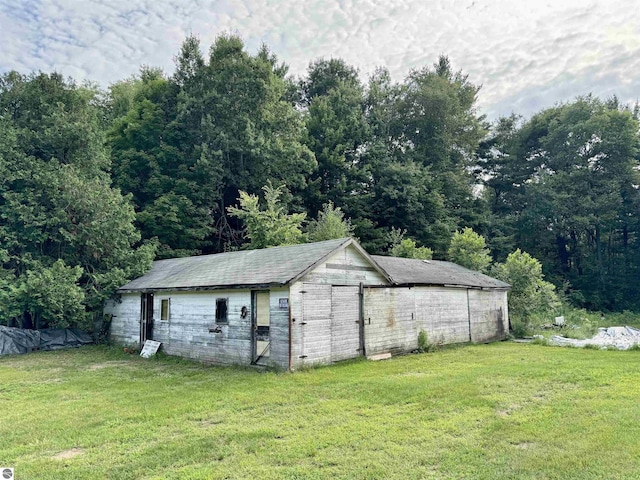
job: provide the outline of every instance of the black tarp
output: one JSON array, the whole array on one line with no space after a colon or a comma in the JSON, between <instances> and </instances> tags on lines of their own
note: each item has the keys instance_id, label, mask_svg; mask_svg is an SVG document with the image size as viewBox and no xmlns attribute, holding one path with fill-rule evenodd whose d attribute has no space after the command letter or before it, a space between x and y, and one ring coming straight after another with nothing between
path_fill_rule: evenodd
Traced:
<instances>
[{"instance_id":1,"label":"black tarp","mask_svg":"<svg viewBox=\"0 0 640 480\"><path fill-rule=\"evenodd\" d=\"M77 329L52 329L32 330L0 326L0 355L28 353L35 350L55 350L63 348L74 347L93 343L93 340L89 334Z\"/></svg>"}]
</instances>

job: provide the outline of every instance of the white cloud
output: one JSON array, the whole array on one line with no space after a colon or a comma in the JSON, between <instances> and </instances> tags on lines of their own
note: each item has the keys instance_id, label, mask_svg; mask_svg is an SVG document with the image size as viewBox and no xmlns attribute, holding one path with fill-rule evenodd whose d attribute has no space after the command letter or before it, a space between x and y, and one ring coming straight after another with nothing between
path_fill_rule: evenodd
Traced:
<instances>
[{"instance_id":1,"label":"white cloud","mask_svg":"<svg viewBox=\"0 0 640 480\"><path fill-rule=\"evenodd\" d=\"M616 93L623 101L634 100L640 93L640 81L636 74L640 69L640 22L636 22L637 3L633 0L565 0L561 2L497 0L330 0L314 1L278 0L171 0L167 1L113 0L107 3L95 0L24 0L20 2L0 0L0 41L3 47L0 57L0 71L58 70L80 80L89 79L105 85L136 72L141 64L156 65L173 71L173 59L186 35L196 33L207 47L220 32L240 33L251 50L264 41L289 66L292 73L302 75L310 61L319 57L340 57L359 68L364 77L378 66L388 67L395 79L402 79L410 69L432 64L441 53L449 55L455 67L464 70L473 82L483 85L480 95L480 108L492 117L513 111L528 114L559 101L590 92L600 96Z\"/></svg>"}]
</instances>

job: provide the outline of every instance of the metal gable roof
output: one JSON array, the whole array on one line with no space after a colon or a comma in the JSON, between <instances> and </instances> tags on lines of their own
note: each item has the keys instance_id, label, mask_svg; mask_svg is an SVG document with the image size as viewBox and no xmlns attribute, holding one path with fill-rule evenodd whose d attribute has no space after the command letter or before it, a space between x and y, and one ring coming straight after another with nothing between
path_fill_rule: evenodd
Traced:
<instances>
[{"instance_id":1,"label":"metal gable roof","mask_svg":"<svg viewBox=\"0 0 640 480\"><path fill-rule=\"evenodd\" d=\"M338 249L356 242L349 238L289 246L277 247L162 260L154 261L151 271L119 288L119 293L146 290L195 289L247 286L287 284L293 279L297 278Z\"/></svg>"},{"instance_id":2,"label":"metal gable roof","mask_svg":"<svg viewBox=\"0 0 640 480\"><path fill-rule=\"evenodd\" d=\"M463 287L509 289L510 285L494 278L447 261L423 260L373 255L373 260L388 273L395 284L404 285L451 285Z\"/></svg>"}]
</instances>

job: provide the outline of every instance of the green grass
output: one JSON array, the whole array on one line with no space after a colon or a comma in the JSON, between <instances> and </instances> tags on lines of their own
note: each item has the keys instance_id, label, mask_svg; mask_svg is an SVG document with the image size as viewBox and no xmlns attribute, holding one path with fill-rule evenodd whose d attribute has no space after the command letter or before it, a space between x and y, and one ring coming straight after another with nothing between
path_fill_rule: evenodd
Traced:
<instances>
[{"instance_id":1,"label":"green grass","mask_svg":"<svg viewBox=\"0 0 640 480\"><path fill-rule=\"evenodd\" d=\"M444 349L434 353L399 357L383 362L356 361L294 373L261 372L253 369L208 367L167 357L145 360L122 353L116 348L95 347L0 358L0 466L14 466L19 479L150 479L273 478L306 479L334 478L377 479L469 478L568 479L640 478L640 353L559 348L510 343ZM75 448L79 454L67 459L54 457Z\"/></svg>"}]
</instances>

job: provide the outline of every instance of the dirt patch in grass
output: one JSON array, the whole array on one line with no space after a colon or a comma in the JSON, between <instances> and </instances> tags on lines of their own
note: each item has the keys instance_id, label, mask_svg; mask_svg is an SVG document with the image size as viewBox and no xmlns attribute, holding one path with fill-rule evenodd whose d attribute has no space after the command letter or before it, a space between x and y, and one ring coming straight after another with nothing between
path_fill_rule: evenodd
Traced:
<instances>
[{"instance_id":1,"label":"dirt patch in grass","mask_svg":"<svg viewBox=\"0 0 640 480\"><path fill-rule=\"evenodd\" d=\"M129 365L129 362L125 361L105 361L107 362L98 363L87 366L87 370L93 371L111 367L119 367L127 365Z\"/></svg>"},{"instance_id":2,"label":"dirt patch in grass","mask_svg":"<svg viewBox=\"0 0 640 480\"><path fill-rule=\"evenodd\" d=\"M515 445L516 448L524 450L533 448L535 445L535 443L533 442L522 442Z\"/></svg>"},{"instance_id":3,"label":"dirt patch in grass","mask_svg":"<svg viewBox=\"0 0 640 480\"><path fill-rule=\"evenodd\" d=\"M61 452L51 457L53 459L57 460L70 459L83 454L84 452L82 449L78 448L73 448Z\"/></svg>"}]
</instances>

